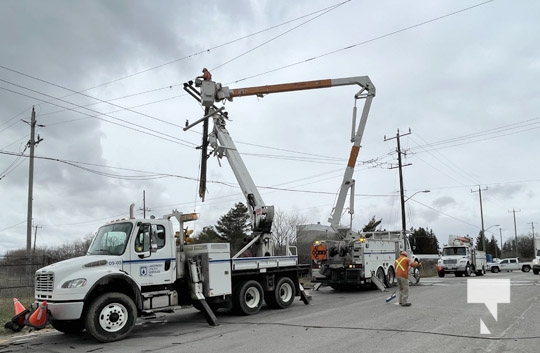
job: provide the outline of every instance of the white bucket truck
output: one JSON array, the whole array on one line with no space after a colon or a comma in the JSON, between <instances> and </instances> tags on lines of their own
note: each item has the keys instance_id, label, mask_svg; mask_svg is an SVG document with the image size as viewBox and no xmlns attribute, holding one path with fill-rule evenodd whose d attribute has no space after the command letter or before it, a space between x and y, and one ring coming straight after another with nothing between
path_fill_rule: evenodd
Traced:
<instances>
[{"instance_id":1,"label":"white bucket truck","mask_svg":"<svg viewBox=\"0 0 540 353\"><path fill-rule=\"evenodd\" d=\"M439 277L444 277L446 273L454 273L456 277L464 276L469 276L474 272L477 276L481 276L485 274L487 269L486 254L485 252L476 250L473 246L473 240L469 237L450 235L449 238L448 245L444 246L441 253L441 257L438 261L437 268Z\"/></svg>"}]
</instances>

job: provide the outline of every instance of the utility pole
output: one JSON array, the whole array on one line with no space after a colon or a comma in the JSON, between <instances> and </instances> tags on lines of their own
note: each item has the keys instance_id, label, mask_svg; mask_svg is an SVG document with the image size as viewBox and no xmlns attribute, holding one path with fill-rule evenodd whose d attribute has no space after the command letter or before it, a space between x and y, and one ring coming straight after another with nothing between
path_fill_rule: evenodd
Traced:
<instances>
[{"instance_id":1,"label":"utility pole","mask_svg":"<svg viewBox=\"0 0 540 353\"><path fill-rule=\"evenodd\" d=\"M483 214L482 195L482 189L478 185L478 190L480 203L481 221L481 231L482 237L481 235L482 245L482 251L486 251L485 243L484 224ZM471 190L471 194L473 192L477 192L475 190ZM484 190L488 190L487 186Z\"/></svg>"},{"instance_id":2,"label":"utility pole","mask_svg":"<svg viewBox=\"0 0 540 353\"><path fill-rule=\"evenodd\" d=\"M35 254L36 247L37 235L37 230L38 228L42 228L42 226L36 225L34 227L35 231L34 232L34 242L32 254L32 258L34 258Z\"/></svg>"},{"instance_id":3,"label":"utility pole","mask_svg":"<svg viewBox=\"0 0 540 353\"><path fill-rule=\"evenodd\" d=\"M27 225L27 241L26 254L27 258L31 258L31 249L32 227L32 217L33 195L33 185L34 163L34 154L35 146L43 140L38 136L37 142L35 139L35 131L36 125L42 127L44 125L37 125L36 120L35 111L34 106L32 110L31 122L29 123L23 120L26 123L30 125L31 129L31 136L28 145L30 149L29 172L28 190L28 194Z\"/></svg>"},{"instance_id":4,"label":"utility pole","mask_svg":"<svg viewBox=\"0 0 540 353\"><path fill-rule=\"evenodd\" d=\"M151 209L146 207L146 201L145 194L145 190L143 190L143 206L142 210L141 208L138 209L143 211L143 218L146 218L146 211L151 211Z\"/></svg>"},{"instance_id":5,"label":"utility pole","mask_svg":"<svg viewBox=\"0 0 540 353\"><path fill-rule=\"evenodd\" d=\"M516 259L518 256L517 239L517 235L516 218L516 212L521 212L521 210L518 210L512 209L512 211L508 211L509 213L512 212L513 214L514 225L515 239L515 253Z\"/></svg>"},{"instance_id":6,"label":"utility pole","mask_svg":"<svg viewBox=\"0 0 540 353\"><path fill-rule=\"evenodd\" d=\"M401 209L402 231L403 235L405 238L406 230L405 205L404 188L403 184L403 180L402 167L411 165L410 163L405 165L402 164L402 160L401 156L406 154L401 151L400 142L400 137L405 136L411 134L410 128L408 133L400 135L398 128L397 132L396 137L389 138L387 139L384 135L384 142L391 140L395 138L397 141L397 148L396 150L398 154L399 182L400 180L400 199ZM390 169L394 169L396 167L390 167Z\"/></svg>"},{"instance_id":7,"label":"utility pole","mask_svg":"<svg viewBox=\"0 0 540 353\"><path fill-rule=\"evenodd\" d=\"M535 242L534 237L535 239L534 228L534 222L530 222L532 229L532 244L533 254L535 251ZM536 254L535 255L536 257Z\"/></svg>"}]
</instances>

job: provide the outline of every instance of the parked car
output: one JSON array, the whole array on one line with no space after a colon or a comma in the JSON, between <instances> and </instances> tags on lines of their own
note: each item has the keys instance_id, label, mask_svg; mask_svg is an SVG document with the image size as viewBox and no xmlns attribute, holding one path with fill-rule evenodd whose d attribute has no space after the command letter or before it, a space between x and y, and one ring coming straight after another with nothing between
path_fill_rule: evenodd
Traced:
<instances>
[{"instance_id":1,"label":"parked car","mask_svg":"<svg viewBox=\"0 0 540 353\"><path fill-rule=\"evenodd\" d=\"M494 263L488 263L488 268L492 273L496 273L502 271L506 271L508 272L516 270L520 270L524 272L529 272L532 268L532 262L519 262L519 258L506 258L501 260L497 263L493 262Z\"/></svg>"}]
</instances>

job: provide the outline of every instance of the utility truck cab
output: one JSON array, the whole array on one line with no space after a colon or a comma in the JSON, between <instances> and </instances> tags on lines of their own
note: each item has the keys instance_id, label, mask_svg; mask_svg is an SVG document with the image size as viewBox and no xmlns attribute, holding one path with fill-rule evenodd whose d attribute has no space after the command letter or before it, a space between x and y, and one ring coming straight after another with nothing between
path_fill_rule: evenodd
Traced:
<instances>
[{"instance_id":1,"label":"utility truck cab","mask_svg":"<svg viewBox=\"0 0 540 353\"><path fill-rule=\"evenodd\" d=\"M186 214L176 211L157 219L134 219L132 205L130 211L130 218L113 221L99 228L86 255L53 264L37 270L35 276L35 299L32 316L40 310L55 329L68 334L79 333L85 329L94 338L103 342L117 341L126 337L134 328L137 317L151 315L158 311L170 312L181 305L191 305L201 311L210 325L218 325L214 312L220 308L229 308L242 315L258 314L264 302L269 308L282 309L290 306L297 296L307 305L310 299L299 282L299 277L308 272L309 265L298 265L298 257L288 245L285 255L242 258L237 254L231 258L229 243L186 244L187 228L184 223L198 219L197 213ZM172 219L179 221L180 231L175 231ZM33 327L42 328L28 322Z\"/></svg>"}]
</instances>

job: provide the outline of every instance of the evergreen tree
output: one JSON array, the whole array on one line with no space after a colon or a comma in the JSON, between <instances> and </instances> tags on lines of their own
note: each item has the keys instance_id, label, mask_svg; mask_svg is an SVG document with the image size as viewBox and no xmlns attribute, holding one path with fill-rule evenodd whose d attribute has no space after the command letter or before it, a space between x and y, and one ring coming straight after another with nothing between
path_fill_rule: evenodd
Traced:
<instances>
[{"instance_id":1,"label":"evergreen tree","mask_svg":"<svg viewBox=\"0 0 540 353\"><path fill-rule=\"evenodd\" d=\"M382 218L378 220L377 221L374 215L364 227L362 230L362 232L375 232L382 221Z\"/></svg>"},{"instance_id":2,"label":"evergreen tree","mask_svg":"<svg viewBox=\"0 0 540 353\"><path fill-rule=\"evenodd\" d=\"M251 227L250 217L249 216L247 207L243 203L239 202L232 208L231 208L227 214L219 218L215 227L216 233L223 241L230 243L231 249L231 253L235 254L244 247L245 243L244 239L247 237Z\"/></svg>"},{"instance_id":3,"label":"evergreen tree","mask_svg":"<svg viewBox=\"0 0 540 353\"><path fill-rule=\"evenodd\" d=\"M199 234L195 237L194 242L195 243L216 243L225 242L218 234L215 230L213 226L205 226Z\"/></svg>"},{"instance_id":4,"label":"evergreen tree","mask_svg":"<svg viewBox=\"0 0 540 353\"><path fill-rule=\"evenodd\" d=\"M427 230L421 227L420 227L412 232L409 238L415 254L438 254L439 248L439 244L438 240L436 236L432 230Z\"/></svg>"}]
</instances>

